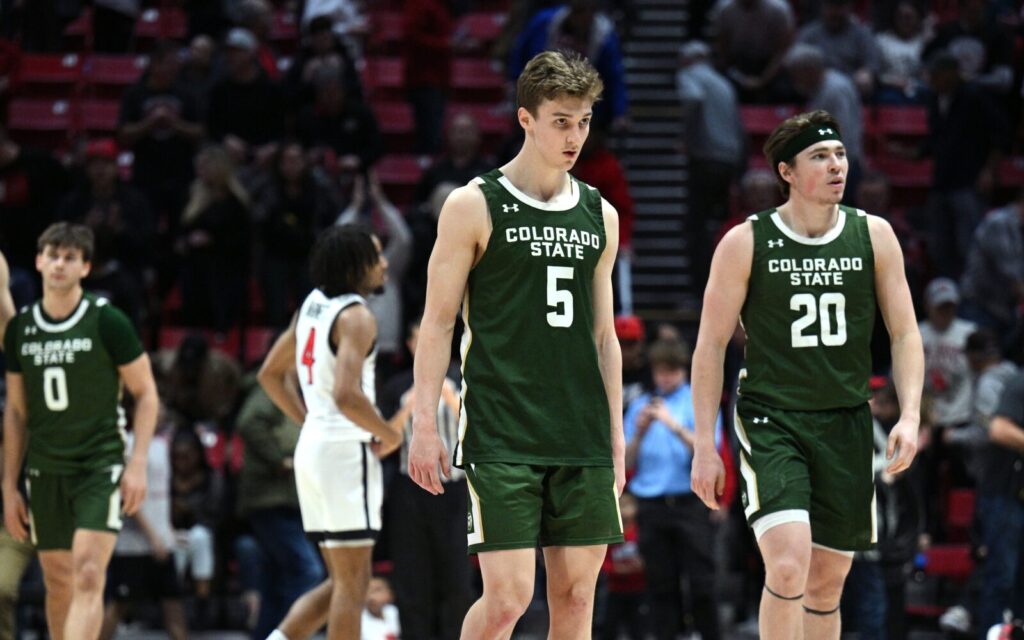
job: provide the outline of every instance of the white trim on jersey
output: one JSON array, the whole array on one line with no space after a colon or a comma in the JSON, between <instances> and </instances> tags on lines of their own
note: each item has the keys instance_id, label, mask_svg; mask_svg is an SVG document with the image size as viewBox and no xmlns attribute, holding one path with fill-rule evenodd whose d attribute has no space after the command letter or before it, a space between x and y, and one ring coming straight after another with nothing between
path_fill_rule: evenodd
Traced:
<instances>
[{"instance_id":1,"label":"white trim on jersey","mask_svg":"<svg viewBox=\"0 0 1024 640\"><path fill-rule=\"evenodd\" d=\"M801 244L814 246L827 244L840 236L845 226L846 220L845 210L839 209L837 222L834 227L825 234L819 237L810 237L799 234L788 227L782 219L777 209L771 214L770 218L779 230L789 238Z\"/></svg>"},{"instance_id":2,"label":"white trim on jersey","mask_svg":"<svg viewBox=\"0 0 1024 640\"><path fill-rule=\"evenodd\" d=\"M41 306L41 301L34 304L32 307L33 318L37 326L43 330L50 333L56 333L66 331L74 326L80 321L87 311L90 305L90 301L83 296L78 307L72 315L64 321L55 324L48 321L43 317ZM99 299L96 304L99 306Z\"/></svg>"},{"instance_id":3,"label":"white trim on jersey","mask_svg":"<svg viewBox=\"0 0 1024 640\"><path fill-rule=\"evenodd\" d=\"M766 532L775 527L783 524L794 523L804 523L809 524L809 515L808 511L801 509L791 509L770 513L760 518L752 523L751 527L755 535L755 538L759 540Z\"/></svg>"},{"instance_id":4,"label":"white trim on jersey","mask_svg":"<svg viewBox=\"0 0 1024 640\"><path fill-rule=\"evenodd\" d=\"M570 187L570 192L566 195L561 194L551 201L545 202L532 197L523 192L514 185L506 176L503 175L497 180L512 196L526 204L537 209L548 211L567 211L577 206L580 198L580 192L576 185L574 180L569 177Z\"/></svg>"},{"instance_id":5,"label":"white trim on jersey","mask_svg":"<svg viewBox=\"0 0 1024 640\"><path fill-rule=\"evenodd\" d=\"M317 432L321 438L334 441L345 440L370 441L372 436L369 432L357 425L340 411L333 396L335 377L336 355L330 344L330 338L336 318L345 309L356 304L366 305L366 301L359 295L347 293L330 299L320 289L314 289L303 302L296 320L296 366L302 394L307 410L303 433L308 430ZM376 344L372 351L364 360L360 384L364 394L375 404L375 366L377 350Z\"/></svg>"}]
</instances>

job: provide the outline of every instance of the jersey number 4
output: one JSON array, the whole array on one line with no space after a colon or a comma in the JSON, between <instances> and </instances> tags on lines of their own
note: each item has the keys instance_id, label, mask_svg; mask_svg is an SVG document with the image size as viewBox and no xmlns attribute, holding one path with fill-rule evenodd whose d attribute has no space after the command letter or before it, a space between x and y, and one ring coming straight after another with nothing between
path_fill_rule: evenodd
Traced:
<instances>
[{"instance_id":1,"label":"jersey number 4","mask_svg":"<svg viewBox=\"0 0 1024 640\"><path fill-rule=\"evenodd\" d=\"M804 314L791 324L792 348L816 347L820 344L826 346L841 346L847 342L847 331L845 311L845 296L841 293L824 293L816 298L813 294L807 293L796 294L791 297L790 308L794 311L799 311ZM817 335L811 326L817 323L819 325ZM810 328L812 333L805 333Z\"/></svg>"},{"instance_id":2,"label":"jersey number 4","mask_svg":"<svg viewBox=\"0 0 1024 640\"><path fill-rule=\"evenodd\" d=\"M313 380L314 350L316 331L314 326L310 331L302 353L301 364L307 368L307 384L312 384Z\"/></svg>"}]
</instances>

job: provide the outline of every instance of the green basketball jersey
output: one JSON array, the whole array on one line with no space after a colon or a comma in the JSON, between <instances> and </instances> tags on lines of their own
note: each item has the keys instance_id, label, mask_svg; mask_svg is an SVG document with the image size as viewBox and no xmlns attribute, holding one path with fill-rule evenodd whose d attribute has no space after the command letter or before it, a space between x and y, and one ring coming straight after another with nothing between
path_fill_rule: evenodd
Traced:
<instances>
[{"instance_id":1,"label":"green basketball jersey","mask_svg":"<svg viewBox=\"0 0 1024 640\"><path fill-rule=\"evenodd\" d=\"M826 235L816 238L802 237L786 227L776 209L750 216L755 243L747 296L740 316L747 336L745 373L741 374L740 391L741 395L776 408L792 410L824 410L855 406L867 401L871 365L870 344L876 311L873 252L865 213L840 205L837 223Z\"/></svg>"},{"instance_id":2,"label":"green basketball jersey","mask_svg":"<svg viewBox=\"0 0 1024 640\"><path fill-rule=\"evenodd\" d=\"M40 302L24 308L9 322L4 339L7 370L22 375L26 395L28 440L26 465L29 469L61 474L100 469L123 463L125 417L120 406L121 383L117 367L133 361L143 353L142 346L128 318L105 299L86 293L73 313L65 319L55 320L46 315Z\"/></svg>"},{"instance_id":3,"label":"green basketball jersey","mask_svg":"<svg viewBox=\"0 0 1024 640\"><path fill-rule=\"evenodd\" d=\"M462 344L463 370L463 397L458 444L454 451L455 464L494 462L548 465L611 466L609 405L599 367L594 335L593 280L595 269L606 245L601 198L597 191L571 177L572 197L560 204L541 202L519 191L498 169L475 179L486 199L493 228L485 252L470 273L462 311L465 328Z\"/></svg>"}]
</instances>

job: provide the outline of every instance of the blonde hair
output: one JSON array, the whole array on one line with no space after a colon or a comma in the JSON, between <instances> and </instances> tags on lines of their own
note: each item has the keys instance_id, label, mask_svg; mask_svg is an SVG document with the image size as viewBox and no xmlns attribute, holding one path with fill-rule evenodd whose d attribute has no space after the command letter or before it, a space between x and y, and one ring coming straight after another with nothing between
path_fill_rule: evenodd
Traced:
<instances>
[{"instance_id":1,"label":"blonde hair","mask_svg":"<svg viewBox=\"0 0 1024 640\"><path fill-rule=\"evenodd\" d=\"M212 145L201 150L197 157L197 161L207 163L206 170L214 184L211 185L199 177L194 180L190 189L190 198L182 214L182 222L187 223L192 221L218 197L230 193L244 205L248 207L250 200L248 194L237 178L234 168L234 164L226 150L222 146Z\"/></svg>"},{"instance_id":2,"label":"blonde hair","mask_svg":"<svg viewBox=\"0 0 1024 640\"><path fill-rule=\"evenodd\" d=\"M551 100L563 95L588 100L592 103L599 100L605 86L591 63L576 52L558 50L542 52L533 57L528 63L517 80L517 104L536 116L539 105L546 99Z\"/></svg>"},{"instance_id":3,"label":"blonde hair","mask_svg":"<svg viewBox=\"0 0 1024 640\"><path fill-rule=\"evenodd\" d=\"M810 112L798 114L789 118L778 125L769 136L763 147L763 152L770 165L771 170L784 197L789 197L790 185L782 178L777 165L782 162L792 167L795 163L795 157L778 157L788 144L805 130L813 126L826 126L832 128L836 131L840 131L838 123L831 114L823 110L818 110Z\"/></svg>"}]
</instances>

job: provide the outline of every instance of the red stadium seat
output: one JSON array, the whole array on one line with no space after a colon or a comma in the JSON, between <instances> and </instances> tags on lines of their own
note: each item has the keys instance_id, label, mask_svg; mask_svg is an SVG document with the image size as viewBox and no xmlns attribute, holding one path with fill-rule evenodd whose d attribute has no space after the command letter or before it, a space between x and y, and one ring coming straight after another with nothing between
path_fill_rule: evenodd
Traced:
<instances>
[{"instance_id":1,"label":"red stadium seat","mask_svg":"<svg viewBox=\"0 0 1024 640\"><path fill-rule=\"evenodd\" d=\"M793 105L775 105L763 106L747 105L740 108L741 119L748 134L767 136L779 124L786 119L798 113L798 108Z\"/></svg>"},{"instance_id":2,"label":"red stadium seat","mask_svg":"<svg viewBox=\"0 0 1024 640\"><path fill-rule=\"evenodd\" d=\"M120 107L119 101L113 100L86 100L81 103L81 127L86 131L96 133L111 134L115 133L118 127Z\"/></svg>"},{"instance_id":3,"label":"red stadium seat","mask_svg":"<svg viewBox=\"0 0 1024 640\"><path fill-rule=\"evenodd\" d=\"M957 544L953 545L934 545L925 551L925 574L950 578L959 581L963 581L970 577L974 564L970 546L966 544Z\"/></svg>"},{"instance_id":4,"label":"red stadium seat","mask_svg":"<svg viewBox=\"0 0 1024 640\"><path fill-rule=\"evenodd\" d=\"M1002 160L998 169L998 182L1000 185L1017 188L1024 187L1024 157L1018 156Z\"/></svg>"},{"instance_id":5,"label":"red stadium seat","mask_svg":"<svg viewBox=\"0 0 1024 640\"><path fill-rule=\"evenodd\" d=\"M456 33L478 40L482 43L490 43L500 35L507 19L507 14L500 12L473 12L462 16L458 21L456 27Z\"/></svg>"},{"instance_id":6,"label":"red stadium seat","mask_svg":"<svg viewBox=\"0 0 1024 640\"><path fill-rule=\"evenodd\" d=\"M933 164L931 160L909 160L881 156L875 159L876 168L887 174L893 187L918 188L926 188L930 185L932 177L932 168Z\"/></svg>"},{"instance_id":7,"label":"red stadium seat","mask_svg":"<svg viewBox=\"0 0 1024 640\"><path fill-rule=\"evenodd\" d=\"M249 327L244 330L244 365L249 366L262 362L269 350L278 331L271 327Z\"/></svg>"},{"instance_id":8,"label":"red stadium seat","mask_svg":"<svg viewBox=\"0 0 1024 640\"><path fill-rule=\"evenodd\" d=\"M54 100L18 98L9 102L7 126L16 140L52 146L57 146L67 141L73 125L73 113L72 104L66 100Z\"/></svg>"},{"instance_id":9,"label":"red stadium seat","mask_svg":"<svg viewBox=\"0 0 1024 640\"><path fill-rule=\"evenodd\" d=\"M269 36L269 40L274 41L277 46L286 45L288 49L292 49L299 39L300 33L299 26L295 19L294 13L287 11L276 11L273 15L273 20Z\"/></svg>"},{"instance_id":10,"label":"red stadium seat","mask_svg":"<svg viewBox=\"0 0 1024 640\"><path fill-rule=\"evenodd\" d=\"M447 116L449 120L452 115L461 112L466 112L472 115L478 122L481 133L485 136L504 136L511 132L515 123L515 115L494 105L486 104L450 103L447 108Z\"/></svg>"},{"instance_id":11,"label":"red stadium seat","mask_svg":"<svg viewBox=\"0 0 1024 640\"><path fill-rule=\"evenodd\" d=\"M495 68L492 62L486 59L460 58L454 60L452 67L452 78L451 85L458 99L492 103L500 101L504 94L505 79L499 70Z\"/></svg>"},{"instance_id":12,"label":"red stadium seat","mask_svg":"<svg viewBox=\"0 0 1024 640\"><path fill-rule=\"evenodd\" d=\"M363 83L367 90L368 95L374 98L402 98L404 93L404 67L402 59L390 57L373 57L367 59L362 72Z\"/></svg>"},{"instance_id":13,"label":"red stadium seat","mask_svg":"<svg viewBox=\"0 0 1024 640\"><path fill-rule=\"evenodd\" d=\"M86 6L81 11L77 18L68 24L65 28L63 34L64 43L67 49L72 50L85 50L87 42L91 47L92 35L92 7Z\"/></svg>"},{"instance_id":14,"label":"red stadium seat","mask_svg":"<svg viewBox=\"0 0 1024 640\"><path fill-rule=\"evenodd\" d=\"M225 335L218 335L213 330L178 326L165 326L160 329L158 340L158 349L176 349L186 336L194 333L203 335L206 339L210 348L220 351L234 358L238 357L241 344L239 329L232 329Z\"/></svg>"},{"instance_id":15,"label":"red stadium seat","mask_svg":"<svg viewBox=\"0 0 1024 640\"><path fill-rule=\"evenodd\" d=\"M946 520L948 535L960 542L966 541L974 521L976 497L976 491L972 489L951 489L947 497L946 505Z\"/></svg>"},{"instance_id":16,"label":"red stadium seat","mask_svg":"<svg viewBox=\"0 0 1024 640\"><path fill-rule=\"evenodd\" d=\"M182 9L175 7L165 7L160 9L153 8L145 10L136 21L135 34L138 39L148 40L167 39L184 39L187 35L187 18Z\"/></svg>"},{"instance_id":17,"label":"red stadium seat","mask_svg":"<svg viewBox=\"0 0 1024 640\"><path fill-rule=\"evenodd\" d=\"M375 166L376 173L382 184L386 193L390 200L400 207L411 202L415 193L415 189L424 171L416 156L408 154L390 154L383 157Z\"/></svg>"},{"instance_id":18,"label":"red stadium seat","mask_svg":"<svg viewBox=\"0 0 1024 640\"><path fill-rule=\"evenodd\" d=\"M116 92L115 96L119 96L125 87L134 83L140 78L148 63L148 57L140 55L105 55L97 54L88 58L83 67L83 72L86 82L95 86L104 86L112 88Z\"/></svg>"},{"instance_id":19,"label":"red stadium seat","mask_svg":"<svg viewBox=\"0 0 1024 640\"><path fill-rule=\"evenodd\" d=\"M880 134L888 136L905 136L922 137L928 134L927 113L924 107L910 106L881 106L877 108L876 119L876 126Z\"/></svg>"},{"instance_id":20,"label":"red stadium seat","mask_svg":"<svg viewBox=\"0 0 1024 640\"><path fill-rule=\"evenodd\" d=\"M370 16L370 34L368 46L371 50L379 53L396 54L404 34L403 19L401 12L395 11L374 11Z\"/></svg>"},{"instance_id":21,"label":"red stadium seat","mask_svg":"<svg viewBox=\"0 0 1024 640\"><path fill-rule=\"evenodd\" d=\"M26 54L21 55L17 80L22 95L43 97L70 98L81 76L82 58L77 53L57 54Z\"/></svg>"},{"instance_id":22,"label":"red stadium seat","mask_svg":"<svg viewBox=\"0 0 1024 640\"><path fill-rule=\"evenodd\" d=\"M414 140L415 128L411 107L406 102L378 102L371 105L379 124L380 129L384 137L387 151L393 153L402 153L411 151Z\"/></svg>"}]
</instances>

